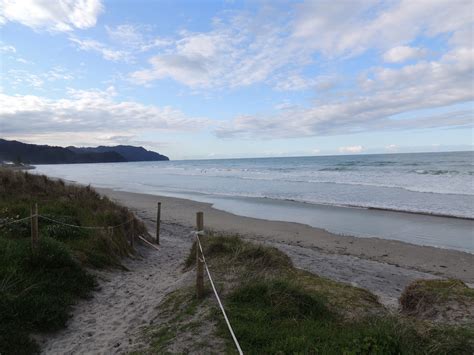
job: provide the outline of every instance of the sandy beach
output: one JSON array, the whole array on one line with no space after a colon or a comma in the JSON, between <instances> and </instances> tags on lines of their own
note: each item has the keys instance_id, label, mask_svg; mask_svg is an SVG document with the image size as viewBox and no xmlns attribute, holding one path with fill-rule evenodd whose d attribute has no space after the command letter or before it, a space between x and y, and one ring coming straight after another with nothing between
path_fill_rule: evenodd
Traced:
<instances>
[{"instance_id":1,"label":"sandy beach","mask_svg":"<svg viewBox=\"0 0 474 355\"><path fill-rule=\"evenodd\" d=\"M271 244L280 248L291 256L295 265L324 276L367 288L393 304L403 288L414 279L438 277L457 278L469 283L474 283L474 255L458 251L435 248L376 238L362 238L336 235L323 230L296 223L271 221L239 216L215 209L209 204L182 199L102 189L97 190L133 210L143 219L150 222L155 220L157 200L162 202L162 218L165 224L175 224L193 228L195 223L195 212L204 211L206 228L219 232L239 235L245 238Z\"/></svg>"},{"instance_id":2,"label":"sandy beach","mask_svg":"<svg viewBox=\"0 0 474 355\"><path fill-rule=\"evenodd\" d=\"M245 237L262 241L292 245L319 251L324 253L351 256L364 260L369 260L392 265L397 267L429 273L440 276L458 278L469 283L474 283L474 255L457 251L417 245L395 241L376 238L364 238L336 235L323 230L296 223L272 221L239 216L215 209L209 204L183 199L126 192L106 189L97 190L124 205L138 211L140 217L151 220L155 219L157 201L162 202L162 217L165 222L178 224L193 227L195 222L195 213L202 210L205 215L205 226L213 231L240 235Z\"/></svg>"},{"instance_id":3,"label":"sandy beach","mask_svg":"<svg viewBox=\"0 0 474 355\"><path fill-rule=\"evenodd\" d=\"M138 242L136 258L122 260L127 271L110 270L98 272L99 288L91 299L80 303L75 306L67 328L58 333L38 336L44 354L103 353L127 353L140 347L142 341L140 335L144 327L153 323L157 315L156 307L166 295L194 277L193 271L183 272L183 263L192 243L190 232L194 229L196 211L203 211L207 229L227 234L236 234L245 239L273 246L289 255L293 263L297 267L331 279L367 289L379 297L381 303L396 312L398 308L398 298L405 287L415 279L456 278L472 284L474 280L474 255L462 252L425 247L375 238L360 238L335 235L322 230L295 223L279 222L243 217L218 210L208 204L182 199L102 189L97 189L100 193L129 208L144 221L151 235L155 234L156 202L162 202L161 244L158 251Z\"/></svg>"}]
</instances>

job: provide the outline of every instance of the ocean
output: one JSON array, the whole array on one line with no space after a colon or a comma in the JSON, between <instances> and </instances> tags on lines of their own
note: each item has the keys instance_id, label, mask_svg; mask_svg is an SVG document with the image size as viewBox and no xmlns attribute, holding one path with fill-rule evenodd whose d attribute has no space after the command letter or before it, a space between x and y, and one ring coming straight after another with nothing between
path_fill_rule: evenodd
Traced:
<instances>
[{"instance_id":1,"label":"ocean","mask_svg":"<svg viewBox=\"0 0 474 355\"><path fill-rule=\"evenodd\" d=\"M252 212L254 217L287 220L324 228L342 234L353 234L363 236L377 236L378 230L360 231L344 227L344 223L335 221L333 227L311 215L328 213L332 210L360 210L362 220L354 223L365 224L367 211L387 215L387 211L412 212L436 216L462 217L465 225L461 232L452 226L446 228L467 234L461 244L420 241L409 241L424 244L464 250L474 249L472 222L474 215L474 152L448 152L444 153L427 153L269 158L202 160L93 164L57 165L37 165L37 172L81 183L127 191L187 198L212 203L217 207L237 214L248 215ZM275 211L276 206L294 211L287 213ZM301 211L295 212L295 208L307 210L308 217L301 217ZM266 211L261 211L262 203Z\"/></svg>"}]
</instances>

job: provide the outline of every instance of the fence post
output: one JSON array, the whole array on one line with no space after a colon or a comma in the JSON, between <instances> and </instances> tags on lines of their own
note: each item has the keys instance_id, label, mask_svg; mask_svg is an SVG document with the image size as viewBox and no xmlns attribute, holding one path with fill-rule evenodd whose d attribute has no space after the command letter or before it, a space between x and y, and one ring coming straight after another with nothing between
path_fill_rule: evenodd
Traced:
<instances>
[{"instance_id":1,"label":"fence post","mask_svg":"<svg viewBox=\"0 0 474 355\"><path fill-rule=\"evenodd\" d=\"M134 248L135 231L135 219L132 219L131 226L131 231L130 244L133 250Z\"/></svg>"},{"instance_id":2,"label":"fence post","mask_svg":"<svg viewBox=\"0 0 474 355\"><path fill-rule=\"evenodd\" d=\"M161 213L161 202L158 202L157 207L157 213L156 230L156 244L160 245L160 231Z\"/></svg>"},{"instance_id":3,"label":"fence post","mask_svg":"<svg viewBox=\"0 0 474 355\"><path fill-rule=\"evenodd\" d=\"M197 264L196 271L197 269L196 280L196 294L198 299L203 297L204 293L204 286L203 282L204 274L203 276L204 268L202 258L202 254L199 247L197 240L196 241L196 260ZM197 232L203 231L204 229L203 212L197 212L196 217Z\"/></svg>"},{"instance_id":4,"label":"fence post","mask_svg":"<svg viewBox=\"0 0 474 355\"><path fill-rule=\"evenodd\" d=\"M31 208L31 237L32 249L34 250L38 248L39 239L38 226L38 206L36 202Z\"/></svg>"}]
</instances>

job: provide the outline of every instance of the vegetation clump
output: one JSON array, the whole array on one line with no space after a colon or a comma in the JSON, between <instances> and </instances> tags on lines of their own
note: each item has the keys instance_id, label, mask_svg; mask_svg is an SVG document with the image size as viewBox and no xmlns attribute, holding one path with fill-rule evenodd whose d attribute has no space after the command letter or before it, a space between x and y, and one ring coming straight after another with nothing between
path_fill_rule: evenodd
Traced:
<instances>
[{"instance_id":1,"label":"vegetation clump","mask_svg":"<svg viewBox=\"0 0 474 355\"><path fill-rule=\"evenodd\" d=\"M31 333L53 331L64 327L69 316L70 308L79 298L88 297L95 286L95 280L85 267L120 267L120 258L133 252L127 242L131 232L129 224L117 229L112 236L106 229L87 229L73 228L66 225L107 227L120 224L130 219L131 214L128 210L102 197L90 187L67 185L62 181L54 181L46 177L22 172L0 169L0 233L0 354L25 354L38 352L38 346L30 337ZM9 223L29 216L33 203L38 203L40 215L65 224L59 224L39 217L39 241L38 248L33 250L31 246L31 233L30 218L18 223ZM144 225L135 219L135 228L141 233L146 233Z\"/></svg>"},{"instance_id":2,"label":"vegetation clump","mask_svg":"<svg viewBox=\"0 0 474 355\"><path fill-rule=\"evenodd\" d=\"M379 303L376 296L365 290L340 283L294 268L286 255L278 250L244 241L240 238L212 235L201 237L205 256L234 331L244 352L248 354L264 354L268 353L289 354L297 353L328 354L472 354L474 347L474 331L472 327L437 324L416 319L392 314ZM219 352L236 353L234 344L222 315L216 304L212 291L208 289L208 296L201 300L195 299L193 286L172 292L160 306L161 317L166 313L159 326L147 327L147 335L151 347L136 353L191 352L196 339L208 339L199 346ZM196 250L194 245L185 263L185 270L190 270L195 263ZM223 350L213 343L222 338L226 342ZM186 348L182 345L185 338L191 339ZM214 330L212 336L208 334L210 326ZM193 325L191 333L188 327L188 323Z\"/></svg>"},{"instance_id":3,"label":"vegetation clump","mask_svg":"<svg viewBox=\"0 0 474 355\"><path fill-rule=\"evenodd\" d=\"M417 280L407 286L400 298L401 311L405 314L424 319L447 323L466 323L474 326L474 289L470 288L460 280L450 279L439 279L435 280Z\"/></svg>"}]
</instances>

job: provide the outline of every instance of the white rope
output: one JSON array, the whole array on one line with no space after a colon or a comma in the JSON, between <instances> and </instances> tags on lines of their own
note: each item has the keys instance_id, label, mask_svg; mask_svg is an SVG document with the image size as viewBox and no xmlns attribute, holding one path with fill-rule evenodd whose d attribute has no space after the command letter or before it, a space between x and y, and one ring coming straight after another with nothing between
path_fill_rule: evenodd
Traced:
<instances>
[{"instance_id":1,"label":"white rope","mask_svg":"<svg viewBox=\"0 0 474 355\"><path fill-rule=\"evenodd\" d=\"M36 215L31 215L33 216L30 216L23 218L11 221L6 223L0 224L0 228L4 227L8 225L15 224L13 223L18 223L22 221L30 219Z\"/></svg>"},{"instance_id":2,"label":"white rope","mask_svg":"<svg viewBox=\"0 0 474 355\"><path fill-rule=\"evenodd\" d=\"M224 308L216 289L208 267L203 251L202 246L200 242L199 235L203 235L205 231L198 231L193 233L196 237L199 248L201 252L202 260L200 259L204 264L207 273L213 290L215 295L228 327L230 333L232 337L237 349L239 354L243 355L243 352L237 339L235 335L231 325Z\"/></svg>"},{"instance_id":3,"label":"white rope","mask_svg":"<svg viewBox=\"0 0 474 355\"><path fill-rule=\"evenodd\" d=\"M37 216L41 218L58 224L74 228L82 229L97 230L105 230L109 228L116 228L124 225L129 223L134 219L133 217L125 222L122 223L114 226L99 227L93 226L82 226L70 224L59 221L40 215Z\"/></svg>"},{"instance_id":4,"label":"white rope","mask_svg":"<svg viewBox=\"0 0 474 355\"><path fill-rule=\"evenodd\" d=\"M160 251L160 248L157 246L153 244L141 236L139 234L138 237L139 238L147 244L159 251Z\"/></svg>"}]
</instances>

